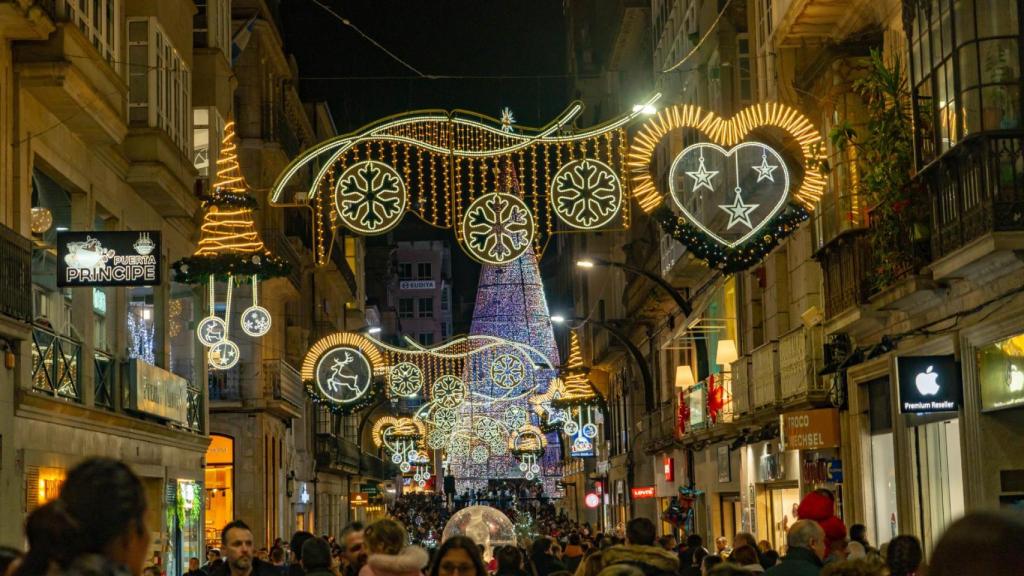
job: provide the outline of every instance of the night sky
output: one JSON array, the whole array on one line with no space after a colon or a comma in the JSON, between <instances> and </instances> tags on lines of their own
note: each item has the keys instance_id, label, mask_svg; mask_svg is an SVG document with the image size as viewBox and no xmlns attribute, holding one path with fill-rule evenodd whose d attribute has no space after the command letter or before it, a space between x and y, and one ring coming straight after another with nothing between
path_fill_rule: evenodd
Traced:
<instances>
[{"instance_id":1,"label":"night sky","mask_svg":"<svg viewBox=\"0 0 1024 576\"><path fill-rule=\"evenodd\" d=\"M503 106L511 108L518 124L540 126L552 121L571 101L566 59L566 24L560 0L319 0L424 75L456 77L426 80L398 62L311 0L293 0L282 3L280 11L287 51L296 57L303 100L328 102L339 133L351 132L376 119L410 110L430 108L471 110L497 118ZM480 267L462 252L450 231L437 230L408 215L392 236L394 240L447 239L451 243L453 260L453 300L472 303ZM456 318L456 329L467 327L468 317ZM370 243L388 241L381 237L369 239Z\"/></svg>"}]
</instances>

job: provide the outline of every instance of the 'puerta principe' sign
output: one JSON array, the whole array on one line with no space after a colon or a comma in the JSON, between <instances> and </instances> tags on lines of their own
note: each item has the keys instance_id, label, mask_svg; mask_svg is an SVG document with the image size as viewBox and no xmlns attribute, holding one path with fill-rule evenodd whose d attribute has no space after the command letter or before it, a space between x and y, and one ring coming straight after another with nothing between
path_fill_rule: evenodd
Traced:
<instances>
[{"instance_id":1,"label":"'puerta principe' sign","mask_svg":"<svg viewBox=\"0 0 1024 576\"><path fill-rule=\"evenodd\" d=\"M122 231L112 232L94 231L76 232L57 232L57 285L61 287L102 286L147 286L160 284L161 252L160 231Z\"/></svg>"}]
</instances>

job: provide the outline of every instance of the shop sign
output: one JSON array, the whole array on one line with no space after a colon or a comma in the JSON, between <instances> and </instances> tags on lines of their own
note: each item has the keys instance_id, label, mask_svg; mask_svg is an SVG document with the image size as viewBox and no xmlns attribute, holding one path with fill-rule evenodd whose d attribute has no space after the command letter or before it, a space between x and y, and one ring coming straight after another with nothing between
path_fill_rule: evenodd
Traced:
<instances>
[{"instance_id":1,"label":"shop sign","mask_svg":"<svg viewBox=\"0 0 1024 576\"><path fill-rule=\"evenodd\" d=\"M981 408L984 412L1024 406L1024 334L1019 334L983 347L977 352L977 362L979 377Z\"/></svg>"},{"instance_id":2,"label":"shop sign","mask_svg":"<svg viewBox=\"0 0 1024 576\"><path fill-rule=\"evenodd\" d=\"M960 368L953 355L939 356L901 356L896 358L897 368L900 413L920 414L957 411L959 405L962 387Z\"/></svg>"},{"instance_id":3,"label":"shop sign","mask_svg":"<svg viewBox=\"0 0 1024 576\"><path fill-rule=\"evenodd\" d=\"M640 499L648 499L655 498L656 490L654 486L645 486L641 487L635 487L631 488L631 496L633 500Z\"/></svg>"},{"instance_id":4,"label":"shop sign","mask_svg":"<svg viewBox=\"0 0 1024 576\"><path fill-rule=\"evenodd\" d=\"M835 408L826 408L781 414L783 450L818 450L826 448L834 448L840 446L840 436L838 412Z\"/></svg>"},{"instance_id":5,"label":"shop sign","mask_svg":"<svg viewBox=\"0 0 1024 576\"><path fill-rule=\"evenodd\" d=\"M160 284L161 259L160 231L107 232L93 231L63 231L57 233L57 286L62 287L105 286L151 286Z\"/></svg>"},{"instance_id":6,"label":"shop sign","mask_svg":"<svg viewBox=\"0 0 1024 576\"><path fill-rule=\"evenodd\" d=\"M360 507L368 505L369 500L369 496L365 493L360 492L356 493L350 493L350 506L355 507Z\"/></svg>"},{"instance_id":7,"label":"shop sign","mask_svg":"<svg viewBox=\"0 0 1024 576\"><path fill-rule=\"evenodd\" d=\"M128 409L152 415L183 425L187 425L187 381L182 377L138 359L129 360L129 404Z\"/></svg>"},{"instance_id":8,"label":"shop sign","mask_svg":"<svg viewBox=\"0 0 1024 576\"><path fill-rule=\"evenodd\" d=\"M592 509L596 508L600 505L601 501L600 497L595 493L592 492L585 495L585 503L586 507Z\"/></svg>"},{"instance_id":9,"label":"shop sign","mask_svg":"<svg viewBox=\"0 0 1024 576\"><path fill-rule=\"evenodd\" d=\"M369 496L374 496L380 494L379 486L374 484L361 484L360 489L361 493L365 493Z\"/></svg>"},{"instance_id":10,"label":"shop sign","mask_svg":"<svg viewBox=\"0 0 1024 576\"><path fill-rule=\"evenodd\" d=\"M828 471L829 480L833 483L838 484L843 483L843 474L842 461L837 458L831 460L829 464Z\"/></svg>"},{"instance_id":11,"label":"shop sign","mask_svg":"<svg viewBox=\"0 0 1024 576\"><path fill-rule=\"evenodd\" d=\"M689 411L688 429L693 430L702 428L705 423L706 389L703 384L699 384L690 389L687 399Z\"/></svg>"},{"instance_id":12,"label":"shop sign","mask_svg":"<svg viewBox=\"0 0 1024 576\"><path fill-rule=\"evenodd\" d=\"M670 457L665 457L663 467L664 465L664 477L667 482L671 482L674 481L674 459Z\"/></svg>"},{"instance_id":13,"label":"shop sign","mask_svg":"<svg viewBox=\"0 0 1024 576\"><path fill-rule=\"evenodd\" d=\"M407 280L405 281L400 281L400 290L433 290L435 287L435 280Z\"/></svg>"},{"instance_id":14,"label":"shop sign","mask_svg":"<svg viewBox=\"0 0 1024 576\"><path fill-rule=\"evenodd\" d=\"M304 504L308 504L311 498L305 481L300 484L300 488L298 492L298 497L299 503Z\"/></svg>"}]
</instances>

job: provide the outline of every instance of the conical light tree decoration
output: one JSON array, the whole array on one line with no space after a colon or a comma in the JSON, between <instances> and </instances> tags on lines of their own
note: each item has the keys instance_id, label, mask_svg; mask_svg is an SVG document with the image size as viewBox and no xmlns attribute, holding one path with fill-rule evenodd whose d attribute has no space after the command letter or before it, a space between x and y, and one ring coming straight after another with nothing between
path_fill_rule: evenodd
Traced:
<instances>
[{"instance_id":1,"label":"conical light tree decoration","mask_svg":"<svg viewBox=\"0 0 1024 576\"><path fill-rule=\"evenodd\" d=\"M599 432L595 422L595 409L601 402L588 376L589 370L584 366L579 337L576 330L570 330L570 348L567 362L562 371L564 377L562 393L559 397L551 400L551 407L566 410L561 429L571 438L570 454L574 456L592 456L594 452L594 440Z\"/></svg>"},{"instance_id":2,"label":"conical light tree decoration","mask_svg":"<svg viewBox=\"0 0 1024 576\"><path fill-rule=\"evenodd\" d=\"M235 365L239 358L239 347L229 338L232 291L235 283L250 279L252 292L252 305L243 312L241 318L241 329L251 337L261 337L270 330L271 318L269 311L258 305L258 287L260 279L286 275L290 269L288 263L271 253L265 246L255 225L254 211L259 205L248 193L239 167L233 122L227 122L217 165L218 169L211 193L203 198L203 219L198 247L191 257L183 258L173 264L176 281L188 284L209 284L209 315L201 320L197 328L197 337L208 349L208 359L212 369L227 369ZM225 311L223 320L215 314L215 285L218 280L226 282Z\"/></svg>"}]
</instances>

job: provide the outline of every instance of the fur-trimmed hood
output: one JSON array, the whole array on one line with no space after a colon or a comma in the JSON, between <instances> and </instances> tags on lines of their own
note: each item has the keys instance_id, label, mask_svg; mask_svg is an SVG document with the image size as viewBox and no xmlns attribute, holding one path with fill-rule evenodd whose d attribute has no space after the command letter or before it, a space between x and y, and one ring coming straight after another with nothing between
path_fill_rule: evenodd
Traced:
<instances>
[{"instance_id":1,"label":"fur-trimmed hood","mask_svg":"<svg viewBox=\"0 0 1024 576\"><path fill-rule=\"evenodd\" d=\"M367 559L367 563L360 571L360 576L419 576L429 561L429 555L423 548L413 545L405 547L398 555L380 554L371 554Z\"/></svg>"},{"instance_id":2,"label":"fur-trimmed hood","mask_svg":"<svg viewBox=\"0 0 1024 576\"><path fill-rule=\"evenodd\" d=\"M615 545L604 550L602 558L605 566L617 564L629 564L641 569L648 576L665 573L676 574L679 568L679 558L676 554L657 546L625 545Z\"/></svg>"}]
</instances>

